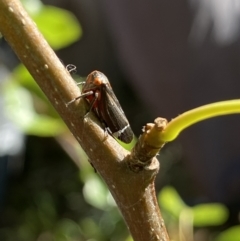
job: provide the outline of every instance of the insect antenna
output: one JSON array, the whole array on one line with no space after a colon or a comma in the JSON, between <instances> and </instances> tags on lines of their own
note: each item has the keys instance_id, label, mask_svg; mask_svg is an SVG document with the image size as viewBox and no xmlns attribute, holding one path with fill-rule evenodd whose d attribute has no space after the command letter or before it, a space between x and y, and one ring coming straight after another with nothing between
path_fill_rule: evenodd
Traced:
<instances>
[{"instance_id":1,"label":"insect antenna","mask_svg":"<svg viewBox=\"0 0 240 241\"><path fill-rule=\"evenodd\" d=\"M73 74L77 73L77 69L75 65L71 64L69 64L66 66L66 70L71 74Z\"/></svg>"}]
</instances>

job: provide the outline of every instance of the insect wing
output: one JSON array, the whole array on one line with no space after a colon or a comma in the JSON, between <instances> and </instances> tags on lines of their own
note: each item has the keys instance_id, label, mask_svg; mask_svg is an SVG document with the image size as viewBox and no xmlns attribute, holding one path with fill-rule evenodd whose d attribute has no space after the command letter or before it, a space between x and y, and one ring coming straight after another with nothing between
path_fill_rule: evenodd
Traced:
<instances>
[{"instance_id":1,"label":"insect wing","mask_svg":"<svg viewBox=\"0 0 240 241\"><path fill-rule=\"evenodd\" d=\"M133 133L131 129L128 121L111 87L109 83L107 83L102 85L101 84L101 88L100 92L101 98L99 102L98 101L97 113L100 117L105 123L112 133L112 135L117 137L120 140L126 143L130 143L132 141L133 137Z\"/></svg>"}]
</instances>

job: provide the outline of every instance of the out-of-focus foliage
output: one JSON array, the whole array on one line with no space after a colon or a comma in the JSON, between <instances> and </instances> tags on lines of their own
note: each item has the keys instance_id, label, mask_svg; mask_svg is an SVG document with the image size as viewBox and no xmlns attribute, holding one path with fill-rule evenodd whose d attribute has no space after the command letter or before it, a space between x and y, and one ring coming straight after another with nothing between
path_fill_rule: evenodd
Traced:
<instances>
[{"instance_id":1,"label":"out-of-focus foliage","mask_svg":"<svg viewBox=\"0 0 240 241\"><path fill-rule=\"evenodd\" d=\"M10 81L5 87L6 88L5 95L6 111L7 115L24 133L32 135L43 136L55 136L62 133L67 130L64 124L59 118L51 116L45 113L40 114L35 111L32 96L26 89ZM38 103L40 104L40 99Z\"/></svg>"},{"instance_id":2,"label":"out-of-focus foliage","mask_svg":"<svg viewBox=\"0 0 240 241\"><path fill-rule=\"evenodd\" d=\"M180 213L186 206L174 188L170 187L165 187L159 194L158 198L159 200L160 206L172 216L172 217L177 218L179 217Z\"/></svg>"},{"instance_id":3,"label":"out-of-focus foliage","mask_svg":"<svg viewBox=\"0 0 240 241\"><path fill-rule=\"evenodd\" d=\"M22 131L27 134L41 136L55 136L60 134L66 131L67 129L64 123L59 117L42 92L23 65L19 65L14 71L12 76L13 80L5 83L3 92L5 100L5 107L7 116L14 122L15 122Z\"/></svg>"},{"instance_id":4,"label":"out-of-focus foliage","mask_svg":"<svg viewBox=\"0 0 240 241\"><path fill-rule=\"evenodd\" d=\"M178 219L182 212L186 209L191 213L193 219L193 223L194 227L216 226L222 224L227 220L228 216L228 212L227 208L223 205L218 203L210 203L197 205L193 207L187 206L183 201L176 191L173 187L165 187L159 194L159 202L162 208L166 211L173 217Z\"/></svg>"},{"instance_id":5,"label":"out-of-focus foliage","mask_svg":"<svg viewBox=\"0 0 240 241\"><path fill-rule=\"evenodd\" d=\"M240 225L236 225L238 226L234 226L230 228L218 235L216 239L213 240L216 241L236 241L240 240Z\"/></svg>"},{"instance_id":6,"label":"out-of-focus foliage","mask_svg":"<svg viewBox=\"0 0 240 241\"><path fill-rule=\"evenodd\" d=\"M39 29L46 39L49 44L56 50L67 46L78 40L82 34L82 30L80 25L76 18L73 14L66 10L50 6L43 5L40 0L21 0L28 12L32 18L36 23Z\"/></svg>"},{"instance_id":7,"label":"out-of-focus foliage","mask_svg":"<svg viewBox=\"0 0 240 241\"><path fill-rule=\"evenodd\" d=\"M95 174L97 173L92 173L92 176L90 173L84 181L84 183L83 194L86 201L90 204L95 207L103 210L107 210L112 207L116 207L115 202L112 197L109 191L106 186L100 179L98 175Z\"/></svg>"},{"instance_id":8,"label":"out-of-focus foliage","mask_svg":"<svg viewBox=\"0 0 240 241\"><path fill-rule=\"evenodd\" d=\"M169 228L170 236L171 237L177 240L180 240L180 236L194 240L194 228L202 228L218 226L223 225L227 221L228 217L228 212L227 208L223 205L219 203L209 203L197 205L191 207L185 204L174 188L169 186L165 186L161 191L158 196L159 203L162 209L164 219L166 223Z\"/></svg>"},{"instance_id":9,"label":"out-of-focus foliage","mask_svg":"<svg viewBox=\"0 0 240 241\"><path fill-rule=\"evenodd\" d=\"M193 207L192 208L193 215L194 219L194 225L195 227L214 226L222 225L227 219L228 217L228 212L227 208L223 205L219 203L211 203L209 204L203 204L197 205Z\"/></svg>"}]
</instances>

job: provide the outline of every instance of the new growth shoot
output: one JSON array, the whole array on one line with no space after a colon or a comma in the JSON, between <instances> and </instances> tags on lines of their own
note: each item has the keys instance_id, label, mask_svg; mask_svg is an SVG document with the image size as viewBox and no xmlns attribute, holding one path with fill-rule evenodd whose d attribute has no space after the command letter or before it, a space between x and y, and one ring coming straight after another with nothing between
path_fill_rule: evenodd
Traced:
<instances>
[{"instance_id":1,"label":"new growth shoot","mask_svg":"<svg viewBox=\"0 0 240 241\"><path fill-rule=\"evenodd\" d=\"M184 113L175 118L166 126L165 130L161 133L161 137L160 137L163 142L169 142L173 140L179 135L181 131L195 123L199 122L206 119L223 115L236 114L240 113L240 99L235 99L237 100L231 100L218 102L210 104L205 105L191 110Z\"/></svg>"}]
</instances>

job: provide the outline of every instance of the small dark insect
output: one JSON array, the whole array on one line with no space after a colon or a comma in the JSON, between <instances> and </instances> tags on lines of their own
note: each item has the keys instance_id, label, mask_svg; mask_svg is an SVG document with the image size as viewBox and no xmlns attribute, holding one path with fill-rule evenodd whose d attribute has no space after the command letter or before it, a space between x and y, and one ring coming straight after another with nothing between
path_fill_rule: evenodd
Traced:
<instances>
[{"instance_id":1,"label":"small dark insect","mask_svg":"<svg viewBox=\"0 0 240 241\"><path fill-rule=\"evenodd\" d=\"M128 143L132 141L133 137L133 133L131 129L128 121L119 103L106 76L102 73L98 71L94 71L88 75L86 81L83 85L82 91L82 95L74 99L67 104L69 104L75 101L80 98L85 98L90 105L90 112L92 109L104 125L109 133L123 142Z\"/></svg>"}]
</instances>

